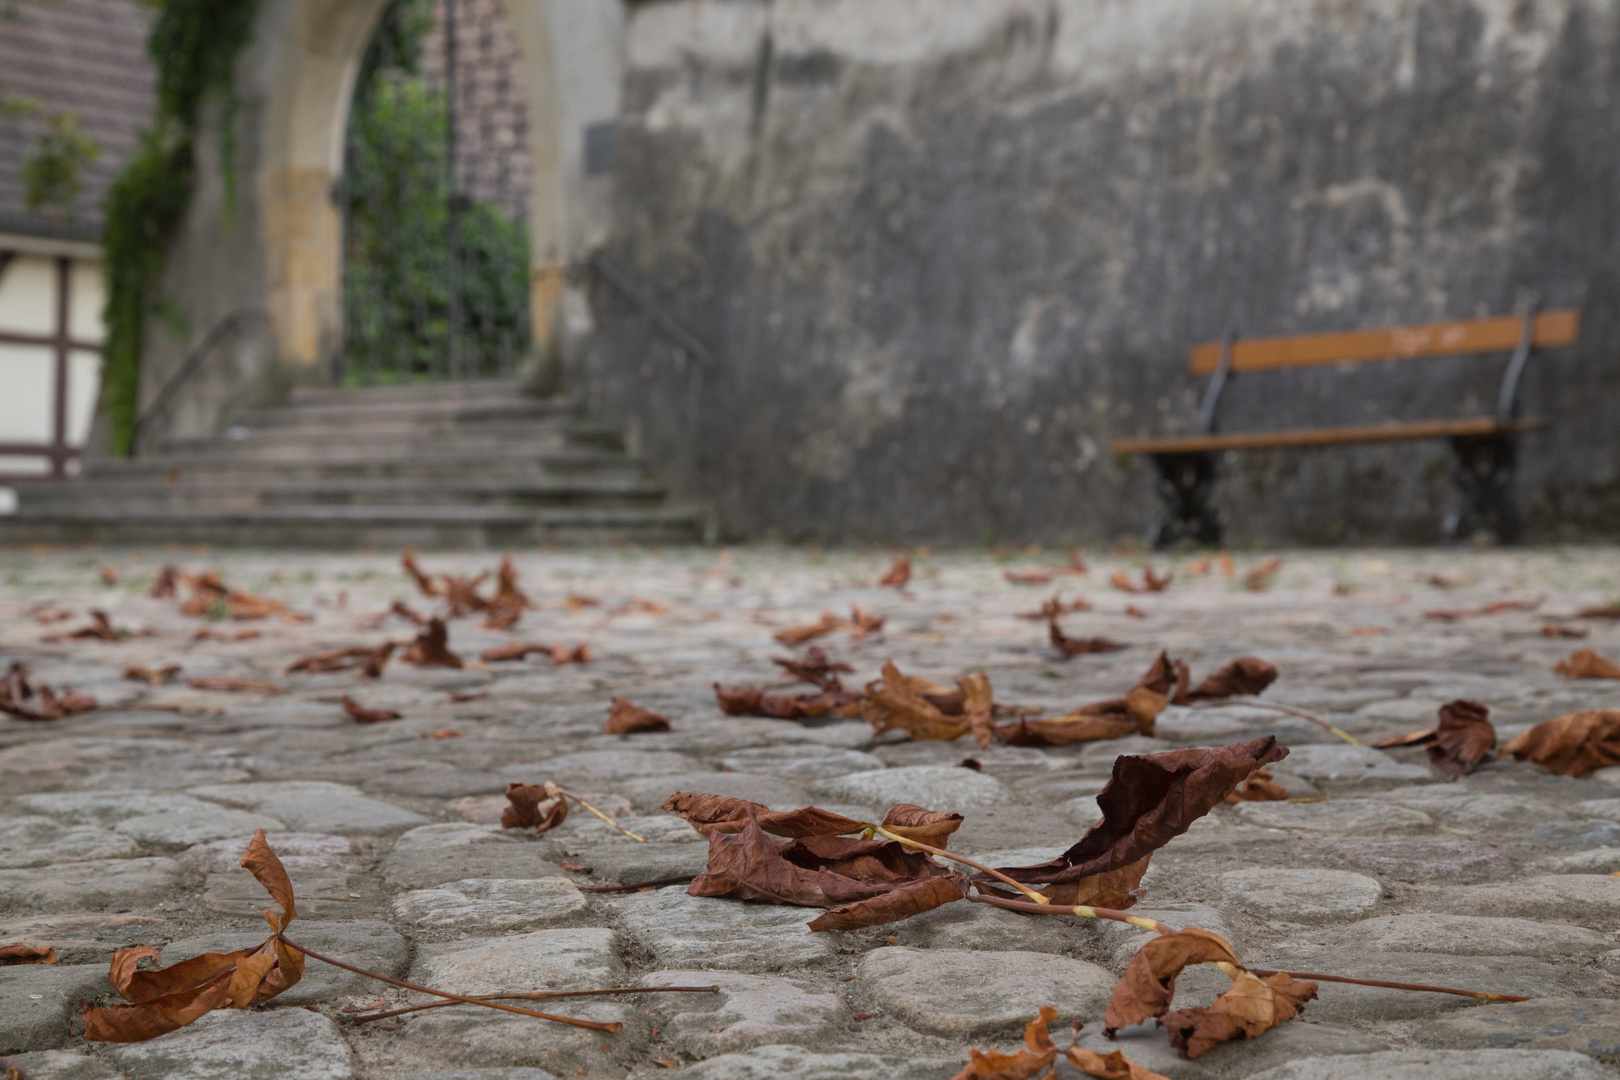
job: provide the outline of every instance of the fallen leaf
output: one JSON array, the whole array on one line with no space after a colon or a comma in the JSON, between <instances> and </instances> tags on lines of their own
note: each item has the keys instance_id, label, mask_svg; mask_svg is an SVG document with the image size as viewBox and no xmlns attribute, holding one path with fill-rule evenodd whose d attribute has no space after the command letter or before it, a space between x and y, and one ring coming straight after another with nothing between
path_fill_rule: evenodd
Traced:
<instances>
[{"instance_id":1,"label":"fallen leaf","mask_svg":"<svg viewBox=\"0 0 1620 1080\"><path fill-rule=\"evenodd\" d=\"M116 952L109 969L109 978L117 992L131 1004L102 1008L83 1005L84 1037L87 1041L134 1042L150 1039L185 1026L216 1008L231 1007L240 1009L269 1000L298 982L304 970L304 955L287 947L273 936L257 946L228 953L205 953L156 970L138 970L137 965L142 958L158 959L158 952L146 945ZM284 867L266 843L262 829L255 834L241 862L282 910L280 916L266 909L264 916L273 933L283 931L296 917L293 891Z\"/></svg>"},{"instance_id":2,"label":"fallen leaf","mask_svg":"<svg viewBox=\"0 0 1620 1080\"><path fill-rule=\"evenodd\" d=\"M1437 588L1446 589L1454 588L1462 584L1462 579L1454 576L1436 572L1420 574L1418 580Z\"/></svg>"},{"instance_id":3,"label":"fallen leaf","mask_svg":"<svg viewBox=\"0 0 1620 1080\"><path fill-rule=\"evenodd\" d=\"M18 944L0 944L0 966L46 964L57 964L57 957L53 947Z\"/></svg>"},{"instance_id":4,"label":"fallen leaf","mask_svg":"<svg viewBox=\"0 0 1620 1080\"><path fill-rule=\"evenodd\" d=\"M1229 662L1174 700L1178 704L1196 701L1260 695L1279 676L1276 667L1263 659L1252 656L1243 656Z\"/></svg>"},{"instance_id":5,"label":"fallen leaf","mask_svg":"<svg viewBox=\"0 0 1620 1080\"><path fill-rule=\"evenodd\" d=\"M638 733L667 732L673 730L667 718L633 704L626 699L614 697L611 703L609 716L603 728L603 733L625 736Z\"/></svg>"},{"instance_id":6,"label":"fallen leaf","mask_svg":"<svg viewBox=\"0 0 1620 1080\"><path fill-rule=\"evenodd\" d=\"M1051 621L1062 614L1092 610L1092 604L1082 597L1077 597L1071 601L1062 601L1060 592L1043 602L1040 608L1034 611L1018 613L1017 618L1032 621Z\"/></svg>"},{"instance_id":7,"label":"fallen leaf","mask_svg":"<svg viewBox=\"0 0 1620 1080\"><path fill-rule=\"evenodd\" d=\"M1060 627L1055 614L1049 620L1049 636L1052 645L1066 656L1118 651L1127 648L1125 644L1102 637L1080 639L1068 637Z\"/></svg>"},{"instance_id":8,"label":"fallen leaf","mask_svg":"<svg viewBox=\"0 0 1620 1080\"><path fill-rule=\"evenodd\" d=\"M1172 699L1184 696L1187 677L1185 665L1161 652L1134 688L1123 697L1082 705L1069 715L1047 719L1023 719L996 726L996 737L1007 744L1025 746L1050 746L1120 737L1133 734L1155 735L1154 721Z\"/></svg>"},{"instance_id":9,"label":"fallen leaf","mask_svg":"<svg viewBox=\"0 0 1620 1080\"><path fill-rule=\"evenodd\" d=\"M564 645L553 645L550 650L551 658L554 664L559 666L570 663L579 664L591 663L593 656L587 643L579 643L571 649Z\"/></svg>"},{"instance_id":10,"label":"fallen leaf","mask_svg":"<svg viewBox=\"0 0 1620 1080\"><path fill-rule=\"evenodd\" d=\"M1051 1006L1042 1006L1036 1019L1029 1022L1025 1030L1025 1049L1011 1054L1004 1054L996 1050L982 1051L970 1048L970 1063L951 1080L1029 1080L1050 1067L1059 1054L1046 1029L1059 1015Z\"/></svg>"},{"instance_id":11,"label":"fallen leaf","mask_svg":"<svg viewBox=\"0 0 1620 1080\"><path fill-rule=\"evenodd\" d=\"M527 595L519 588L516 568L509 557L503 557L497 572L496 592L488 606L488 613L483 625L491 629L508 629L517 623L524 611L531 609L535 606Z\"/></svg>"},{"instance_id":12,"label":"fallen leaf","mask_svg":"<svg viewBox=\"0 0 1620 1080\"><path fill-rule=\"evenodd\" d=\"M1194 576L1207 576L1212 566L1212 557L1207 554L1184 566L1186 572Z\"/></svg>"},{"instance_id":13,"label":"fallen leaf","mask_svg":"<svg viewBox=\"0 0 1620 1080\"><path fill-rule=\"evenodd\" d=\"M1489 709L1481 703L1459 699L1442 706L1439 711L1440 721L1436 728L1415 732L1374 743L1377 748L1427 744L1427 753L1432 763L1450 775L1460 776L1469 772L1495 748L1498 739L1489 718Z\"/></svg>"},{"instance_id":14,"label":"fallen leaf","mask_svg":"<svg viewBox=\"0 0 1620 1080\"><path fill-rule=\"evenodd\" d=\"M1049 584L1053 576L1053 571L1042 568L1032 568L1020 570L1003 570L1004 579L1013 584L1025 586L1039 586Z\"/></svg>"},{"instance_id":15,"label":"fallen leaf","mask_svg":"<svg viewBox=\"0 0 1620 1080\"><path fill-rule=\"evenodd\" d=\"M1147 618L1147 613L1135 604L1128 604L1123 612L1129 617L1139 619L1143 619Z\"/></svg>"},{"instance_id":16,"label":"fallen leaf","mask_svg":"<svg viewBox=\"0 0 1620 1080\"><path fill-rule=\"evenodd\" d=\"M234 677L192 677L185 680L187 686L193 689L232 692L252 692L270 694L280 694L284 691L275 684L268 681Z\"/></svg>"},{"instance_id":17,"label":"fallen leaf","mask_svg":"<svg viewBox=\"0 0 1620 1080\"><path fill-rule=\"evenodd\" d=\"M1249 591L1256 592L1269 590L1284 561L1282 557L1274 556L1263 561L1249 570L1244 579L1245 588Z\"/></svg>"},{"instance_id":18,"label":"fallen leaf","mask_svg":"<svg viewBox=\"0 0 1620 1080\"><path fill-rule=\"evenodd\" d=\"M413 580L423 595L432 597L440 595L440 589L426 573L421 570L415 558L415 549L409 548L402 552L400 560L402 568Z\"/></svg>"},{"instance_id":19,"label":"fallen leaf","mask_svg":"<svg viewBox=\"0 0 1620 1080\"><path fill-rule=\"evenodd\" d=\"M175 595L181 579L181 571L173 565L164 565L156 575L148 593L150 597L160 599L172 599Z\"/></svg>"},{"instance_id":20,"label":"fallen leaf","mask_svg":"<svg viewBox=\"0 0 1620 1080\"><path fill-rule=\"evenodd\" d=\"M1084 576L1089 574L1089 567L1084 559L1083 550L1074 547L1068 554L1064 572Z\"/></svg>"},{"instance_id":21,"label":"fallen leaf","mask_svg":"<svg viewBox=\"0 0 1620 1080\"><path fill-rule=\"evenodd\" d=\"M402 660L417 666L459 668L463 666L462 658L448 650L448 631L444 621L436 617L430 619L426 628L421 631L401 655Z\"/></svg>"},{"instance_id":22,"label":"fallen leaf","mask_svg":"<svg viewBox=\"0 0 1620 1080\"><path fill-rule=\"evenodd\" d=\"M1234 577L1237 571L1235 564L1228 552L1222 551L1219 555L1218 561L1222 574L1229 578Z\"/></svg>"},{"instance_id":23,"label":"fallen leaf","mask_svg":"<svg viewBox=\"0 0 1620 1080\"><path fill-rule=\"evenodd\" d=\"M1110 576L1110 584L1118 590L1130 593L1159 592L1165 591L1173 580L1174 572L1167 571L1161 576L1155 573L1151 566L1143 566L1141 574L1141 581L1140 585L1133 581L1129 573L1123 570L1117 571Z\"/></svg>"},{"instance_id":24,"label":"fallen leaf","mask_svg":"<svg viewBox=\"0 0 1620 1080\"><path fill-rule=\"evenodd\" d=\"M825 690L839 690L843 689L839 674L852 673L854 669L850 664L831 661L819 646L811 646L801 658L773 658L773 662L798 679L815 684Z\"/></svg>"},{"instance_id":25,"label":"fallen leaf","mask_svg":"<svg viewBox=\"0 0 1620 1080\"><path fill-rule=\"evenodd\" d=\"M1278 746L1273 735L1249 741L1212 748L1198 748L1116 757L1110 779L1096 798L1102 818L1058 858L1028 867L999 869L1020 883L1048 885L1041 891L1057 902L1124 908L1135 902L1134 892L1153 852L1183 833L1261 767L1287 757L1288 749ZM1107 896L1111 902L1068 897Z\"/></svg>"},{"instance_id":26,"label":"fallen leaf","mask_svg":"<svg viewBox=\"0 0 1620 1080\"><path fill-rule=\"evenodd\" d=\"M1146 941L1128 963L1124 974L1114 989L1105 1014L1105 1032L1111 1037L1120 1029L1162 1016L1168 1011L1174 995L1176 980L1186 967L1203 963L1219 963L1239 967L1238 959L1227 940L1207 930L1188 928L1175 933L1159 935Z\"/></svg>"},{"instance_id":27,"label":"fallen leaf","mask_svg":"<svg viewBox=\"0 0 1620 1080\"><path fill-rule=\"evenodd\" d=\"M502 828L533 828L535 833L544 833L562 824L568 816L568 801L550 781L541 785L508 783L505 794L510 805L503 811L500 821Z\"/></svg>"},{"instance_id":28,"label":"fallen leaf","mask_svg":"<svg viewBox=\"0 0 1620 1080\"><path fill-rule=\"evenodd\" d=\"M1122 1052L1114 1051L1104 1054L1086 1048L1072 1047L1063 1052L1068 1061L1086 1075L1107 1080L1169 1080L1164 1075L1154 1072L1126 1058Z\"/></svg>"},{"instance_id":29,"label":"fallen leaf","mask_svg":"<svg viewBox=\"0 0 1620 1080\"><path fill-rule=\"evenodd\" d=\"M141 682L145 682L152 686L158 686L167 682L182 670L179 665L171 665L158 669L154 669L138 666L128 666L123 671L123 677L128 680Z\"/></svg>"},{"instance_id":30,"label":"fallen leaf","mask_svg":"<svg viewBox=\"0 0 1620 1080\"><path fill-rule=\"evenodd\" d=\"M322 673L363 668L378 650L368 646L351 646L307 655L296 659L284 669L284 674L303 673ZM392 643L385 643L385 648L392 650Z\"/></svg>"},{"instance_id":31,"label":"fallen leaf","mask_svg":"<svg viewBox=\"0 0 1620 1080\"><path fill-rule=\"evenodd\" d=\"M1262 766L1241 783L1223 801L1229 805L1250 801L1282 801L1288 798L1288 791L1274 779L1268 768Z\"/></svg>"},{"instance_id":32,"label":"fallen leaf","mask_svg":"<svg viewBox=\"0 0 1620 1080\"><path fill-rule=\"evenodd\" d=\"M120 579L120 574L116 567L108 565L103 567L100 572L100 577L103 584L110 586L116 585Z\"/></svg>"},{"instance_id":33,"label":"fallen leaf","mask_svg":"<svg viewBox=\"0 0 1620 1080\"><path fill-rule=\"evenodd\" d=\"M1620 619L1620 601L1606 605L1583 608L1577 612L1577 617L1591 619Z\"/></svg>"},{"instance_id":34,"label":"fallen leaf","mask_svg":"<svg viewBox=\"0 0 1620 1080\"><path fill-rule=\"evenodd\" d=\"M347 695L342 695L341 703L346 713L357 722L363 724L369 724L398 719L402 716L399 712L385 709L364 707Z\"/></svg>"},{"instance_id":35,"label":"fallen leaf","mask_svg":"<svg viewBox=\"0 0 1620 1080\"><path fill-rule=\"evenodd\" d=\"M680 1063L679 1059L675 1058L651 1058L652 1062L657 1065L664 1068L670 1068L677 1067Z\"/></svg>"},{"instance_id":36,"label":"fallen leaf","mask_svg":"<svg viewBox=\"0 0 1620 1080\"><path fill-rule=\"evenodd\" d=\"M93 696L78 693L65 686L58 693L42 683L37 689L28 681L26 665L13 661L4 679L0 681L0 711L27 721L55 721L74 714L95 710L99 705ZM38 696L40 706L33 710L24 703Z\"/></svg>"},{"instance_id":37,"label":"fallen leaf","mask_svg":"<svg viewBox=\"0 0 1620 1080\"><path fill-rule=\"evenodd\" d=\"M536 642L521 642L496 647L486 650L481 654L480 659L485 662L499 662L522 661L532 654L543 654L549 656L552 648L550 645Z\"/></svg>"},{"instance_id":38,"label":"fallen leaf","mask_svg":"<svg viewBox=\"0 0 1620 1080\"><path fill-rule=\"evenodd\" d=\"M721 712L734 716L757 716L787 720L813 719L834 711L853 712L858 716L862 695L840 690L823 691L796 695L773 695L752 687L724 687L717 683L713 687Z\"/></svg>"},{"instance_id":39,"label":"fallen leaf","mask_svg":"<svg viewBox=\"0 0 1620 1080\"><path fill-rule=\"evenodd\" d=\"M1573 713L1544 721L1513 739L1502 750L1503 754L1530 761L1550 772L1575 777L1584 776L1596 769L1620 765L1620 710L1594 710Z\"/></svg>"},{"instance_id":40,"label":"fallen leaf","mask_svg":"<svg viewBox=\"0 0 1620 1080\"><path fill-rule=\"evenodd\" d=\"M119 641L130 636L129 631L116 629L112 626L105 611L91 610L88 614L91 621L89 625L66 635L69 639L90 640Z\"/></svg>"},{"instance_id":41,"label":"fallen leaf","mask_svg":"<svg viewBox=\"0 0 1620 1080\"><path fill-rule=\"evenodd\" d=\"M1288 974L1280 972L1262 978L1248 971L1238 973L1231 986L1208 1007L1189 1008L1163 1014L1158 1022L1168 1031L1171 1044L1186 1058L1196 1058L1228 1041L1253 1038L1297 1015L1307 1002L1317 997L1317 983L1294 980Z\"/></svg>"},{"instance_id":42,"label":"fallen leaf","mask_svg":"<svg viewBox=\"0 0 1620 1080\"><path fill-rule=\"evenodd\" d=\"M1555 672L1567 678L1612 679L1620 679L1620 666L1600 656L1593 649L1582 649L1573 653L1568 660L1558 662L1554 668Z\"/></svg>"},{"instance_id":43,"label":"fallen leaf","mask_svg":"<svg viewBox=\"0 0 1620 1080\"><path fill-rule=\"evenodd\" d=\"M936 702L925 695L925 689L945 690L902 675L891 660L882 668L882 679L866 684L866 695L861 707L862 717L872 726L874 738L890 730L901 730L914 740L951 740L969 732L971 724L963 715L948 715Z\"/></svg>"},{"instance_id":44,"label":"fallen leaf","mask_svg":"<svg viewBox=\"0 0 1620 1080\"><path fill-rule=\"evenodd\" d=\"M847 628L851 636L855 638L863 638L881 632L886 622L885 617L875 616L863 610L857 606L852 605L850 622Z\"/></svg>"},{"instance_id":45,"label":"fallen leaf","mask_svg":"<svg viewBox=\"0 0 1620 1080\"><path fill-rule=\"evenodd\" d=\"M420 737L424 739L441 740L441 739L460 738L464 737L464 733L458 730L445 728L429 732L422 733Z\"/></svg>"},{"instance_id":46,"label":"fallen leaf","mask_svg":"<svg viewBox=\"0 0 1620 1080\"><path fill-rule=\"evenodd\" d=\"M888 570L879 580L878 584L883 587L893 587L902 590L909 582L912 575L912 565L910 559L904 555L895 559Z\"/></svg>"},{"instance_id":47,"label":"fallen leaf","mask_svg":"<svg viewBox=\"0 0 1620 1080\"><path fill-rule=\"evenodd\" d=\"M795 646L835 632L844 625L844 621L829 612L823 612L818 622L788 628L777 632L772 636L780 643L790 646Z\"/></svg>"},{"instance_id":48,"label":"fallen leaf","mask_svg":"<svg viewBox=\"0 0 1620 1080\"><path fill-rule=\"evenodd\" d=\"M576 611L588 608L600 607L601 603L599 598L592 596L580 594L569 594L565 600L565 605L568 611Z\"/></svg>"},{"instance_id":49,"label":"fallen leaf","mask_svg":"<svg viewBox=\"0 0 1620 1080\"><path fill-rule=\"evenodd\" d=\"M418 626L426 626L428 621L427 617L417 612L403 601L394 601L390 608L390 612Z\"/></svg>"},{"instance_id":50,"label":"fallen leaf","mask_svg":"<svg viewBox=\"0 0 1620 1080\"><path fill-rule=\"evenodd\" d=\"M1541 625L1540 632L1542 636L1550 638L1562 638L1579 639L1589 636L1589 629L1581 627L1564 626L1550 623Z\"/></svg>"}]
</instances>

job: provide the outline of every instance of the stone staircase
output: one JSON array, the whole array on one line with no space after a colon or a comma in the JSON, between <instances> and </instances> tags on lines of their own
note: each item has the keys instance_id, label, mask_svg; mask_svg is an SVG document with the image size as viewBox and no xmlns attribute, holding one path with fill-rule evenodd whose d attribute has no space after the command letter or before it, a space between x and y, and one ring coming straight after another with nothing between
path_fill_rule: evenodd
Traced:
<instances>
[{"instance_id":1,"label":"stone staircase","mask_svg":"<svg viewBox=\"0 0 1620 1080\"><path fill-rule=\"evenodd\" d=\"M619 433L585 423L573 401L536 398L509 381L338 389L296 390L289 405L244 413L223 436L172 440L136 458L92 461L76 481L22 488L16 513L0 518L0 543L84 541L114 543L194 542L262 546L401 546L495 548L549 542L689 542L702 538L702 514L667 504L665 491L641 462L626 453Z\"/></svg>"}]
</instances>

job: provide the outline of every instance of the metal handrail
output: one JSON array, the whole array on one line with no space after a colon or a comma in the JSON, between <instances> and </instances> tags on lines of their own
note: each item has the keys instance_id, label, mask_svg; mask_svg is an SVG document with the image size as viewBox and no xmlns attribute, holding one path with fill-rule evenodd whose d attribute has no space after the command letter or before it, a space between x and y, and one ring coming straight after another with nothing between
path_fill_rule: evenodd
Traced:
<instances>
[{"instance_id":1,"label":"metal handrail","mask_svg":"<svg viewBox=\"0 0 1620 1080\"><path fill-rule=\"evenodd\" d=\"M180 385L189 379L208 357L245 323L257 321L269 323L269 314L262 308L239 308L229 313L216 323L163 385L148 406L138 414L131 432L131 452L138 455L140 433L153 418L167 407Z\"/></svg>"},{"instance_id":2,"label":"metal handrail","mask_svg":"<svg viewBox=\"0 0 1620 1080\"><path fill-rule=\"evenodd\" d=\"M712 368L719 368L719 361L708 347L653 301L622 271L598 254L592 254L585 264L594 269L662 331L702 366Z\"/></svg>"}]
</instances>

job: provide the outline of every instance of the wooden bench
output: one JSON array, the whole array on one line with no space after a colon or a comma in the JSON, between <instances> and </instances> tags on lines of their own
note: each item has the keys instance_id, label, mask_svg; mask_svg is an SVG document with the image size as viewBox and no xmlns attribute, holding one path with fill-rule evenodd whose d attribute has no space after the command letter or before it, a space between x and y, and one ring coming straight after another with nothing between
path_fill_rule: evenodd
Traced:
<instances>
[{"instance_id":1,"label":"wooden bench","mask_svg":"<svg viewBox=\"0 0 1620 1080\"><path fill-rule=\"evenodd\" d=\"M1519 417L1518 389L1532 350L1573 345L1579 336L1579 313L1572 309L1538 312L1533 303L1522 316L1507 316L1341 333L1246 339L1229 332L1222 341L1200 344L1191 351L1190 374L1211 377L1202 399L1198 435L1114 441L1110 448L1119 455L1150 455L1157 469L1157 486L1167 512L1150 534L1156 548L1185 539L1210 544L1221 542L1221 521L1211 502L1217 478L1218 456L1229 451L1308 448L1380 442L1447 439L1454 452L1457 502L1442 526L1446 536L1459 539L1487 526L1504 542L1516 540L1520 526L1510 489L1520 433L1547 426L1545 419ZM1270 431L1217 432L1221 398L1233 376L1242 373L1278 372L1324 365L1500 353L1513 350L1505 367L1494 414L1411 422Z\"/></svg>"}]
</instances>

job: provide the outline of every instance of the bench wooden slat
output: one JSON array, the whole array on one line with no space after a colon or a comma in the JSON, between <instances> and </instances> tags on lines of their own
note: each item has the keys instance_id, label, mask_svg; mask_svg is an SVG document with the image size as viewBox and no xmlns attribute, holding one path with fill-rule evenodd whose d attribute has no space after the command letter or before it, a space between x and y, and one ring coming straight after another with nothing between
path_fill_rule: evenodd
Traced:
<instances>
[{"instance_id":1,"label":"bench wooden slat","mask_svg":"<svg viewBox=\"0 0 1620 1080\"><path fill-rule=\"evenodd\" d=\"M1248 372L1389 359L1409 359L1508 351L1516 347L1524 323L1521 316L1504 316L1358 331L1298 336L1238 339L1233 347L1231 365L1232 372ZM1544 348L1573 345L1579 334L1579 310L1565 309L1540 313L1535 318L1534 346ZM1189 371L1195 375L1212 375L1218 367L1222 343L1208 342L1193 347Z\"/></svg>"},{"instance_id":2,"label":"bench wooden slat","mask_svg":"<svg viewBox=\"0 0 1620 1080\"><path fill-rule=\"evenodd\" d=\"M1492 417L1395 423L1352 427L1301 429L1114 441L1110 449L1117 454L1205 453L1226 450L1301 447L1392 441L1404 441L1514 433L1545 428L1548 421L1538 418L1519 420L1504 424Z\"/></svg>"}]
</instances>

